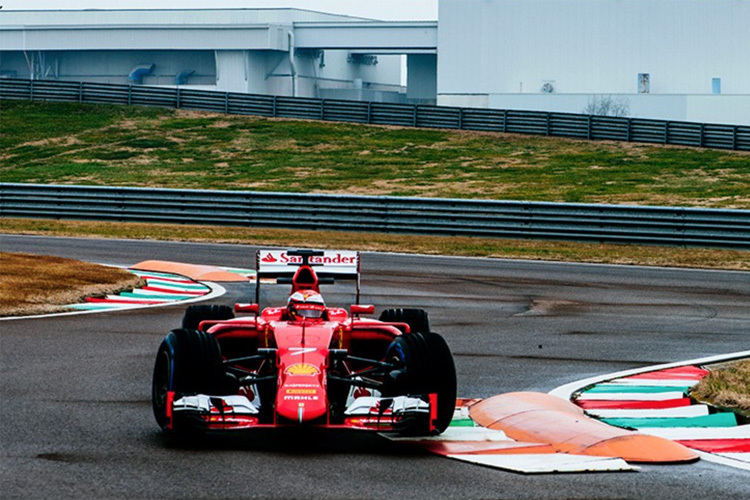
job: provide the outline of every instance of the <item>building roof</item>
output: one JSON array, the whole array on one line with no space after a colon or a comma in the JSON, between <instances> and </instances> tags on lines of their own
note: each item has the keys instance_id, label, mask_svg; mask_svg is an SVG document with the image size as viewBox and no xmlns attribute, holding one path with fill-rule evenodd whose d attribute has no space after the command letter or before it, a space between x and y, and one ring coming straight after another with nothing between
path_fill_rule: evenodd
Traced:
<instances>
[{"instance_id":1,"label":"building roof","mask_svg":"<svg viewBox=\"0 0 750 500\"><path fill-rule=\"evenodd\" d=\"M99 10L91 9L79 10L0 10L0 25L52 26L67 25L127 25L131 24L146 25L189 25L193 24L240 25L278 23L289 24L296 22L361 22L374 21L369 19L294 8L264 8L246 9L161 9L155 10L143 9Z\"/></svg>"}]
</instances>

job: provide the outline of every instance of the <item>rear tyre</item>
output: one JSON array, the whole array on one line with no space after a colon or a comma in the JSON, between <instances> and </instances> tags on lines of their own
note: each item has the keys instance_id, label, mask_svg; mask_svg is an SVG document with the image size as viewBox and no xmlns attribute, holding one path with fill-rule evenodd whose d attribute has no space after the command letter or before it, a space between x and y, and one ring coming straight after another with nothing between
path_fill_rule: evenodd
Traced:
<instances>
[{"instance_id":1,"label":"rear tyre","mask_svg":"<svg viewBox=\"0 0 750 500\"><path fill-rule=\"evenodd\" d=\"M394 340L387 351L386 359L398 367L386 377L384 395L390 396L401 395L420 395L437 394L437 418L435 423L436 433L442 433L451 422L455 409L457 385L455 366L451 352L445 340L439 334L428 332L420 332L401 335ZM426 423L418 419L413 421L406 421L402 428L396 429L399 433L407 435L422 435L430 433Z\"/></svg>"},{"instance_id":2,"label":"rear tyre","mask_svg":"<svg viewBox=\"0 0 750 500\"><path fill-rule=\"evenodd\" d=\"M221 321L234 318L234 313L232 307L221 305L192 305L187 308L184 315L182 323L182 329L197 330L200 322L205 320L212 321Z\"/></svg>"},{"instance_id":3,"label":"rear tyre","mask_svg":"<svg viewBox=\"0 0 750 500\"><path fill-rule=\"evenodd\" d=\"M222 395L232 392L231 382L224 369L219 345L214 337L207 333L198 330L176 329L167 335L158 349L154 368L152 386L152 408L157 422L163 431L168 431L167 402L167 394L170 390L175 393L175 398L188 394ZM172 421L172 431L178 433L188 433L202 430L202 420L195 415L186 419Z\"/></svg>"},{"instance_id":4,"label":"rear tyre","mask_svg":"<svg viewBox=\"0 0 750 500\"><path fill-rule=\"evenodd\" d=\"M382 312L379 318L379 321L397 323L406 323L409 325L411 332L421 332L425 333L430 332L429 320L427 312L421 309L412 309L401 308L397 309L387 309Z\"/></svg>"}]
</instances>

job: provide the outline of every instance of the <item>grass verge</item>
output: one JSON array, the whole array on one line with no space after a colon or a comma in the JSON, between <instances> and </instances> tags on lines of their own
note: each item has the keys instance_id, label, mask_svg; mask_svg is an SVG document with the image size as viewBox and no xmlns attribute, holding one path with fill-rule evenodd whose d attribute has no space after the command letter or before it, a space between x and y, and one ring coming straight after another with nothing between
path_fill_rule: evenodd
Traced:
<instances>
[{"instance_id":1,"label":"grass verge","mask_svg":"<svg viewBox=\"0 0 750 500\"><path fill-rule=\"evenodd\" d=\"M0 303L0 316L13 316L59 312L65 309L60 306L81 301L85 297L104 295L132 288L138 284L139 278L131 273L121 269L56 257L17 253L0 252L0 295L3 299Z\"/></svg>"},{"instance_id":2,"label":"grass verge","mask_svg":"<svg viewBox=\"0 0 750 500\"><path fill-rule=\"evenodd\" d=\"M79 237L229 243L256 245L326 248L462 256L616 264L742 270L750 270L750 252L733 250L564 242L457 237L417 236L375 233L355 233L324 231L300 231L233 227L75 221L68 221L0 218L0 233Z\"/></svg>"},{"instance_id":3,"label":"grass verge","mask_svg":"<svg viewBox=\"0 0 750 500\"><path fill-rule=\"evenodd\" d=\"M713 368L709 374L701 380L699 384L691 391L691 396L697 399L721 408L732 409L750 420L750 359L745 359L736 362L719 365Z\"/></svg>"},{"instance_id":4,"label":"grass verge","mask_svg":"<svg viewBox=\"0 0 750 500\"><path fill-rule=\"evenodd\" d=\"M374 126L316 121L288 120L155 108L16 101L0 101L0 182L274 191L595 203L750 208L750 153L608 141L590 141L510 134Z\"/></svg>"}]
</instances>

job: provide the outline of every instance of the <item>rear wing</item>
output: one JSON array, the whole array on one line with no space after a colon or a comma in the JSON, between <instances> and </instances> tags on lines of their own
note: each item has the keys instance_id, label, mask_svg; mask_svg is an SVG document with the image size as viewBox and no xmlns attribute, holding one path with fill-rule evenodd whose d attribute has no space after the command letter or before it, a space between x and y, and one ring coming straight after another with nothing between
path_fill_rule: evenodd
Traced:
<instances>
[{"instance_id":1,"label":"rear wing","mask_svg":"<svg viewBox=\"0 0 750 500\"><path fill-rule=\"evenodd\" d=\"M333 284L337 279L352 280L356 281L356 305L360 300L360 253L355 251L319 250L257 250L256 255L256 269L257 273L256 286L256 300L259 300L259 291L261 279L275 279L277 284L291 284L291 280L300 265L307 264L313 267L320 284Z\"/></svg>"}]
</instances>

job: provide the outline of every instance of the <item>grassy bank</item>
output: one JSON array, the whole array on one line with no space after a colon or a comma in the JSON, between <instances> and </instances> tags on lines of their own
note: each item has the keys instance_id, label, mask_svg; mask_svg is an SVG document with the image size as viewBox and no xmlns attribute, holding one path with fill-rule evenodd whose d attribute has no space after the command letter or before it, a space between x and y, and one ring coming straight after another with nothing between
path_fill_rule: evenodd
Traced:
<instances>
[{"instance_id":1,"label":"grassy bank","mask_svg":"<svg viewBox=\"0 0 750 500\"><path fill-rule=\"evenodd\" d=\"M603 203L750 208L750 153L608 142L597 142L493 133L444 131L260 118L163 109L14 101L0 101L0 181L214 189L240 189L295 192L314 192Z\"/></svg>"},{"instance_id":2,"label":"grassy bank","mask_svg":"<svg viewBox=\"0 0 750 500\"><path fill-rule=\"evenodd\" d=\"M711 371L691 392L691 396L701 401L708 402L715 406L734 409L747 418L750 418L750 359L743 360L715 367Z\"/></svg>"},{"instance_id":3,"label":"grassy bank","mask_svg":"<svg viewBox=\"0 0 750 500\"><path fill-rule=\"evenodd\" d=\"M64 258L17 253L0 252L0 295L3 299L0 303L0 316L10 316L48 313L63 310L60 306L78 302L88 296L103 295L134 287L139 281L138 277L122 269L88 263Z\"/></svg>"}]
</instances>

